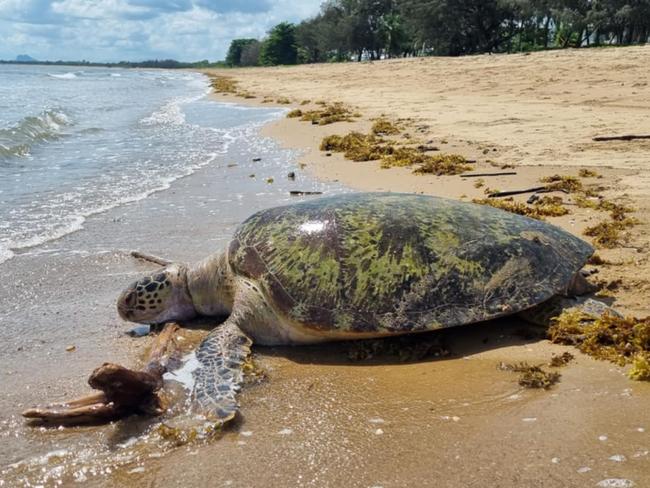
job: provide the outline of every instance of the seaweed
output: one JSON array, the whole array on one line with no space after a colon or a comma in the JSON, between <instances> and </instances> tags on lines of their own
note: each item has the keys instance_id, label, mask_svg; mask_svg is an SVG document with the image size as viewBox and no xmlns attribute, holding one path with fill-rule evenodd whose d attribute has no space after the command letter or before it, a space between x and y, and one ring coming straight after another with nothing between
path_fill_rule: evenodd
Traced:
<instances>
[{"instance_id":1,"label":"seaweed","mask_svg":"<svg viewBox=\"0 0 650 488\"><path fill-rule=\"evenodd\" d=\"M588 169L583 168L579 170L579 176L583 178L602 178L602 175L601 175L595 171Z\"/></svg>"},{"instance_id":2,"label":"seaweed","mask_svg":"<svg viewBox=\"0 0 650 488\"><path fill-rule=\"evenodd\" d=\"M398 361L403 363L419 361L432 357L443 357L447 356L451 353L444 344L443 338L438 334L431 334L427 336L403 336L390 338L362 340L352 342L348 348L347 353L349 361L369 361L378 358L389 356L396 357Z\"/></svg>"},{"instance_id":3,"label":"seaweed","mask_svg":"<svg viewBox=\"0 0 650 488\"><path fill-rule=\"evenodd\" d=\"M593 237L594 242L598 247L611 249L621 245L629 240L629 234L622 232L638 224L638 220L631 218L626 218L622 220L604 221L585 229L584 233L586 236Z\"/></svg>"},{"instance_id":4,"label":"seaweed","mask_svg":"<svg viewBox=\"0 0 650 488\"><path fill-rule=\"evenodd\" d=\"M305 99L307 100L302 100L299 104L303 106L308 104L311 103L311 100Z\"/></svg>"},{"instance_id":5,"label":"seaweed","mask_svg":"<svg viewBox=\"0 0 650 488\"><path fill-rule=\"evenodd\" d=\"M381 164L381 168L385 169L393 167L404 167L416 165L426 165L430 161L431 157L422 153L416 149L405 147L400 147L394 149L391 153L383 158Z\"/></svg>"},{"instance_id":6,"label":"seaweed","mask_svg":"<svg viewBox=\"0 0 650 488\"><path fill-rule=\"evenodd\" d=\"M474 199L472 203L487 205L517 214L522 215L544 221L544 217L556 217L569 214L569 210L563 206L563 202L561 198L557 197L550 197L546 196L537 200L531 205L516 201L512 198L498 199L494 198L478 199Z\"/></svg>"},{"instance_id":7,"label":"seaweed","mask_svg":"<svg viewBox=\"0 0 650 488\"><path fill-rule=\"evenodd\" d=\"M580 351L597 359L607 360L621 366L634 363L633 369L629 372L632 379L650 379L650 375L646 376L650 351L650 316L643 319L631 317L622 317L607 313L599 317L592 316L575 309L565 311L553 320L552 324L548 331L548 337L553 342L577 347Z\"/></svg>"},{"instance_id":8,"label":"seaweed","mask_svg":"<svg viewBox=\"0 0 650 488\"><path fill-rule=\"evenodd\" d=\"M544 183L548 183L550 184L546 187L550 190L563 191L570 193L578 192L583 190L583 185L577 177L569 176L562 176L557 174L555 175L549 176L541 178L540 181Z\"/></svg>"},{"instance_id":9,"label":"seaweed","mask_svg":"<svg viewBox=\"0 0 650 488\"><path fill-rule=\"evenodd\" d=\"M499 369L513 372L520 373L518 381L519 385L526 388L537 389L548 389L555 384L559 382L561 374L557 372L550 372L543 370L541 366L535 365L531 365L525 362L522 362L513 364L499 363Z\"/></svg>"},{"instance_id":10,"label":"seaweed","mask_svg":"<svg viewBox=\"0 0 650 488\"><path fill-rule=\"evenodd\" d=\"M473 169L473 168L465 157L455 154L442 154L438 155L423 155L425 159L421 166L413 171L416 174L454 175L459 174ZM418 151L413 151L415 155Z\"/></svg>"},{"instance_id":11,"label":"seaweed","mask_svg":"<svg viewBox=\"0 0 650 488\"><path fill-rule=\"evenodd\" d=\"M559 355L553 355L549 363L549 366L554 367L562 367L567 365L567 364L575 359L575 356L569 352L565 352Z\"/></svg>"},{"instance_id":12,"label":"seaweed","mask_svg":"<svg viewBox=\"0 0 650 488\"><path fill-rule=\"evenodd\" d=\"M480 178L474 183L474 187L478 189L479 188L483 187L485 185L485 181L484 180Z\"/></svg>"},{"instance_id":13,"label":"seaweed","mask_svg":"<svg viewBox=\"0 0 650 488\"><path fill-rule=\"evenodd\" d=\"M648 352L636 355L633 360L632 367L628 373L628 378L639 381L650 381L650 355Z\"/></svg>"},{"instance_id":14,"label":"seaweed","mask_svg":"<svg viewBox=\"0 0 650 488\"><path fill-rule=\"evenodd\" d=\"M298 109L295 109L291 111L285 116L288 118L296 118L304 116L302 110Z\"/></svg>"},{"instance_id":15,"label":"seaweed","mask_svg":"<svg viewBox=\"0 0 650 488\"><path fill-rule=\"evenodd\" d=\"M587 264L596 266L601 265L608 265L612 264L611 262L606 260L596 253L595 253L588 259Z\"/></svg>"},{"instance_id":16,"label":"seaweed","mask_svg":"<svg viewBox=\"0 0 650 488\"><path fill-rule=\"evenodd\" d=\"M352 122L354 118L359 116L359 114L354 113L345 105L339 102L337 102L330 104L324 104L318 103L324 108L315 110L302 112L301 121L308 121L316 125L326 125L338 122Z\"/></svg>"},{"instance_id":17,"label":"seaweed","mask_svg":"<svg viewBox=\"0 0 650 488\"><path fill-rule=\"evenodd\" d=\"M376 160L393 151L393 146L384 144L373 135L367 135L354 131L344 136L334 135L324 137L319 148L323 151L342 152L346 158L356 162Z\"/></svg>"},{"instance_id":18,"label":"seaweed","mask_svg":"<svg viewBox=\"0 0 650 488\"><path fill-rule=\"evenodd\" d=\"M395 124L384 118L380 118L374 122L371 131L376 135L396 135L400 133L400 129Z\"/></svg>"},{"instance_id":19,"label":"seaweed","mask_svg":"<svg viewBox=\"0 0 650 488\"><path fill-rule=\"evenodd\" d=\"M276 99L276 103L281 104L289 104L291 103L290 99L289 99L285 97L279 97L281 98Z\"/></svg>"},{"instance_id":20,"label":"seaweed","mask_svg":"<svg viewBox=\"0 0 650 488\"><path fill-rule=\"evenodd\" d=\"M211 85L213 89L216 93L231 93L233 94L237 92L237 88L238 82L233 79L233 78L225 76L220 76L216 75L212 77Z\"/></svg>"}]
</instances>

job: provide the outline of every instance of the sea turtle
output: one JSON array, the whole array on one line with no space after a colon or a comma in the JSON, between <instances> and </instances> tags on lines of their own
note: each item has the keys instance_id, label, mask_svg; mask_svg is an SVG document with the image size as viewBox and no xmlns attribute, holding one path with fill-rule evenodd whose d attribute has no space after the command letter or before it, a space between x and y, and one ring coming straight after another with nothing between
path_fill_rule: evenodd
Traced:
<instances>
[{"instance_id":1,"label":"sea turtle","mask_svg":"<svg viewBox=\"0 0 650 488\"><path fill-rule=\"evenodd\" d=\"M383 193L358 193L322 198L260 211L240 225L226 250L215 254L194 265L171 264L131 284L118 299L118 312L125 320L153 324L191 319L197 316L228 316L227 320L208 335L196 351L192 399L201 412L229 420L237 410L236 396L243 379L242 367L253 343L268 345L306 344L354 339L375 338L415 333L479 322L525 311L535 319L545 314L529 312L542 303L552 304L551 309L575 304L598 309L598 302L551 299L584 293L586 282L579 272L594 251L585 241L547 223L484 206L422 195Z\"/></svg>"}]
</instances>

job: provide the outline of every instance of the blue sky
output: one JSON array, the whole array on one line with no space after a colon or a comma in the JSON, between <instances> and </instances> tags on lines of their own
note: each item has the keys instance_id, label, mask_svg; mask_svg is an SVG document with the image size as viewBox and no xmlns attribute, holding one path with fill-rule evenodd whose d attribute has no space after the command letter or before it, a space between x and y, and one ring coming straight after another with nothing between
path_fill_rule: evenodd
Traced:
<instances>
[{"instance_id":1,"label":"blue sky","mask_svg":"<svg viewBox=\"0 0 650 488\"><path fill-rule=\"evenodd\" d=\"M19 54L27 54L40 60L71 60L110 61L172 58L185 61L223 59L231 39L241 37L261 37L274 25L285 20L298 21L316 14L322 0L78 0L0 0L0 59L13 59Z\"/></svg>"}]
</instances>

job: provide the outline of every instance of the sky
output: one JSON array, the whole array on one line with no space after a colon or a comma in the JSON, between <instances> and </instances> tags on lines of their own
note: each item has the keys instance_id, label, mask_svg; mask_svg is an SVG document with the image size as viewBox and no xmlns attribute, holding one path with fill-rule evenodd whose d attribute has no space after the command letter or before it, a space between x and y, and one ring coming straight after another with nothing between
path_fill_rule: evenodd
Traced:
<instances>
[{"instance_id":1,"label":"sky","mask_svg":"<svg viewBox=\"0 0 650 488\"><path fill-rule=\"evenodd\" d=\"M0 59L13 60L18 54L27 54L39 60L85 60L98 62L137 61L148 59L176 59L181 61L216 60L223 59L232 38L261 38L273 26L282 21L296 22L317 14L322 0L51 0L0 0Z\"/></svg>"}]
</instances>

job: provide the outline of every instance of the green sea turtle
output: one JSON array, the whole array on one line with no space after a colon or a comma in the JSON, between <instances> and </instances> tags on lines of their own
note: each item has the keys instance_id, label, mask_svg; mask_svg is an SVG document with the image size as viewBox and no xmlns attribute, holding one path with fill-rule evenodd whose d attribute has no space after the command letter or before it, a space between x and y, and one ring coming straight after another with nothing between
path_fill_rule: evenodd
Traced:
<instances>
[{"instance_id":1,"label":"green sea turtle","mask_svg":"<svg viewBox=\"0 0 650 488\"><path fill-rule=\"evenodd\" d=\"M578 304L596 310L605 306L591 300L577 302L559 297L584 293L586 282L579 272L594 251L588 243L550 224L488 207L428 196L386 193L360 193L323 198L257 212L241 224L225 252L217 253L194 265L172 264L130 285L118 299L118 312L125 320L152 324L187 320L197 316L229 315L226 321L207 336L196 351L192 399L200 411L222 419L232 418L237 409L236 395L243 380L242 367L253 343L268 345L303 344L410 334L478 322L525 311L538 321L550 309Z\"/></svg>"}]
</instances>

